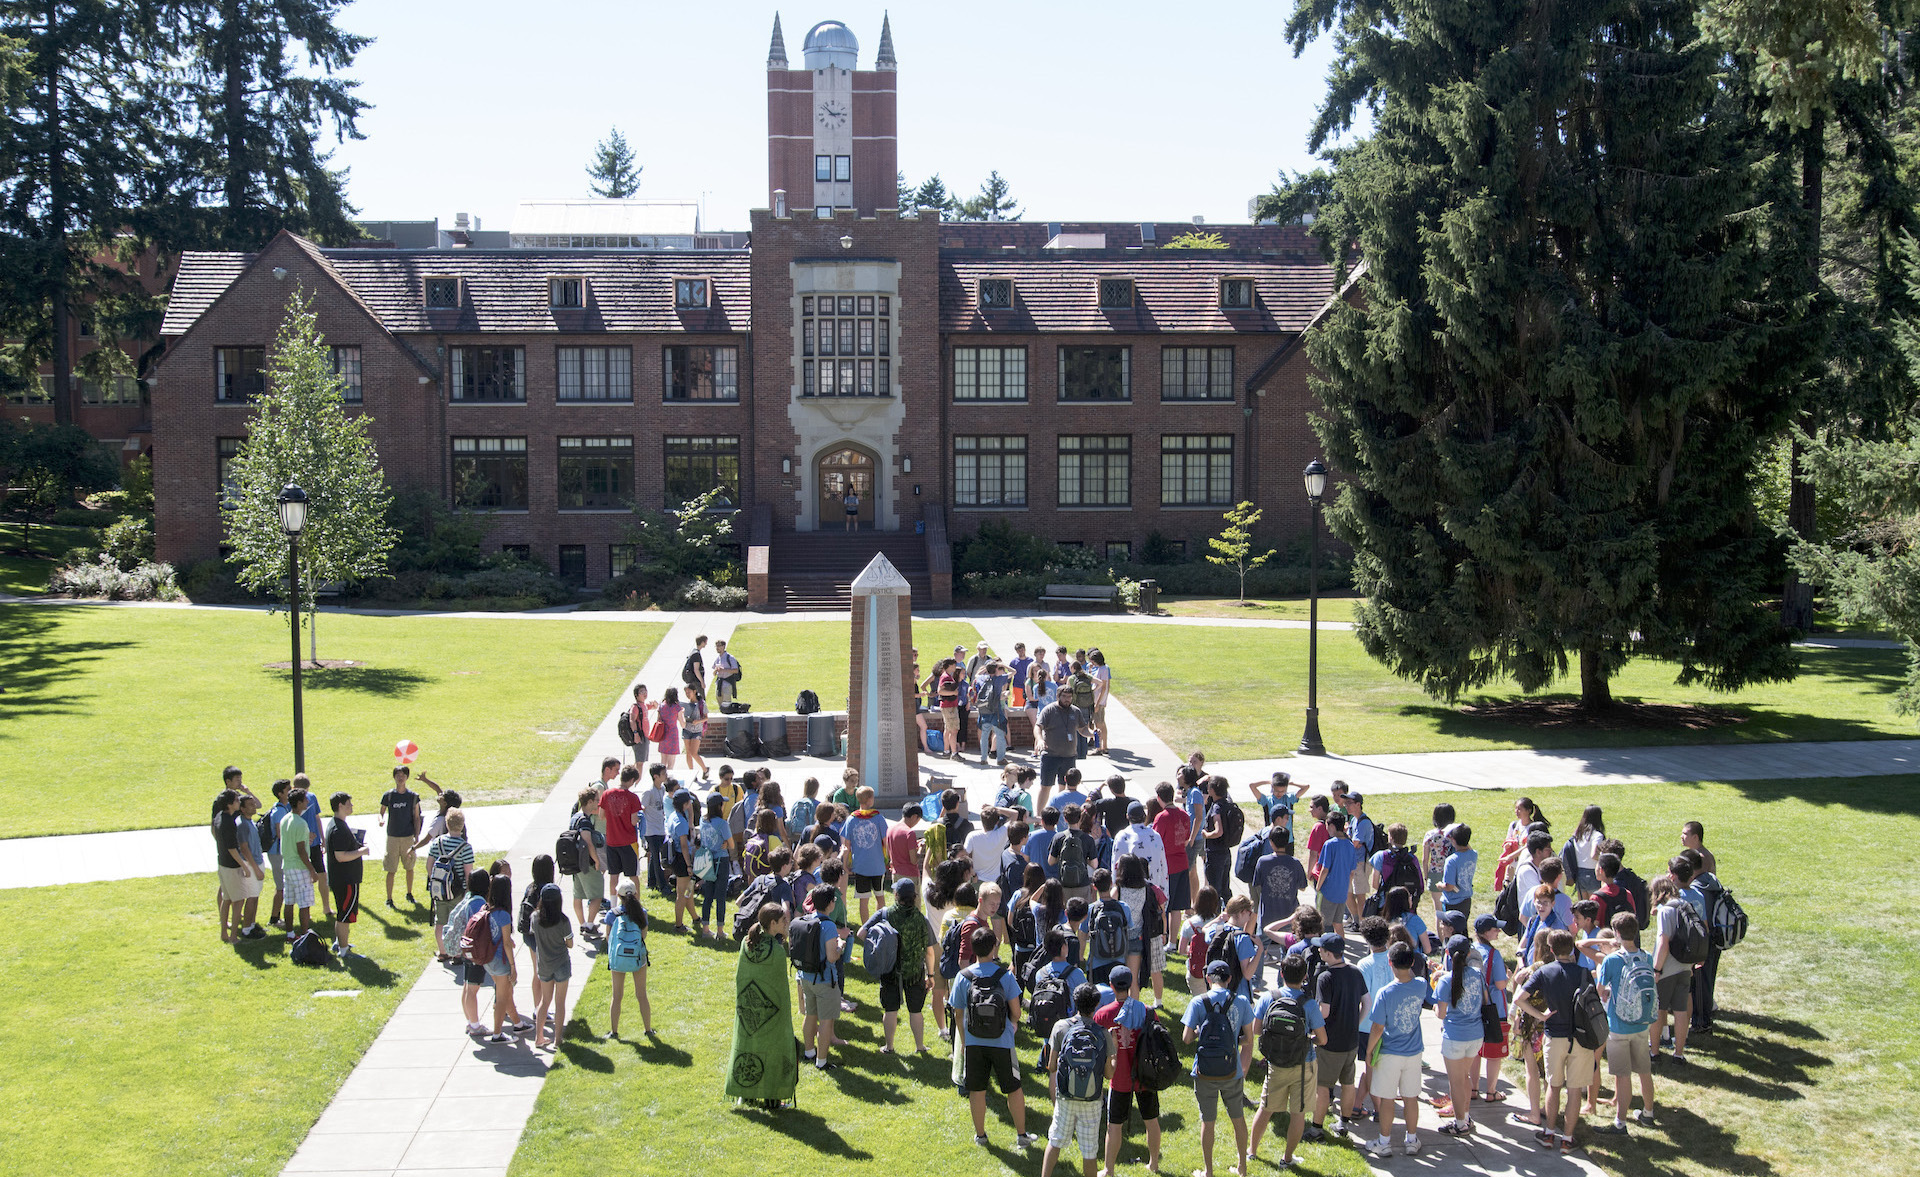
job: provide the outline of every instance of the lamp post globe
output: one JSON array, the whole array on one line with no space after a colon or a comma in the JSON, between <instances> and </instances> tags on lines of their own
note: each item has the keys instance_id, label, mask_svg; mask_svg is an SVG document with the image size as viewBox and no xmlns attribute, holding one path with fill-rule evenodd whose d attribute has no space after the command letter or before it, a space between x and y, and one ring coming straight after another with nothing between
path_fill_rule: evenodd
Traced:
<instances>
[{"instance_id":1,"label":"lamp post globe","mask_svg":"<svg viewBox=\"0 0 1920 1177\"><path fill-rule=\"evenodd\" d=\"M1308 693L1304 732L1296 752L1305 755L1325 755L1325 749L1318 726L1317 687L1317 574L1319 559L1319 514L1326 487L1328 471L1322 460L1317 457L1310 461L1303 472L1303 483L1309 502L1311 536L1309 590L1310 609Z\"/></svg>"},{"instance_id":2,"label":"lamp post globe","mask_svg":"<svg viewBox=\"0 0 1920 1177\"><path fill-rule=\"evenodd\" d=\"M298 484L288 483L276 498L282 529L290 537L297 537L305 528L309 505L309 497Z\"/></svg>"}]
</instances>

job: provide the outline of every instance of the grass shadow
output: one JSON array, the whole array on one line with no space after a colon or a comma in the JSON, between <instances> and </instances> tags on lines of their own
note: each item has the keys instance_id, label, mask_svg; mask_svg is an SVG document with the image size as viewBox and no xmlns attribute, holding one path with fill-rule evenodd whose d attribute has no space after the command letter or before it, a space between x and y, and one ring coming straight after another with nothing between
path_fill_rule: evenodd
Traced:
<instances>
[{"instance_id":1,"label":"grass shadow","mask_svg":"<svg viewBox=\"0 0 1920 1177\"><path fill-rule=\"evenodd\" d=\"M612 1058L605 1053L573 1040L574 1036L570 1031L560 1044L559 1053L570 1063L586 1071L603 1074L611 1074L616 1068Z\"/></svg>"},{"instance_id":2,"label":"grass shadow","mask_svg":"<svg viewBox=\"0 0 1920 1177\"><path fill-rule=\"evenodd\" d=\"M1826 1041L1828 1036L1808 1023L1749 1011L1727 1008L1715 1010L1715 1018L1719 1022L1745 1026L1754 1030L1807 1041ZM1703 1043L1710 1037L1724 1037L1725 1031L1698 1039Z\"/></svg>"},{"instance_id":3,"label":"grass shadow","mask_svg":"<svg viewBox=\"0 0 1920 1177\"><path fill-rule=\"evenodd\" d=\"M269 971L276 969L287 963L285 938L278 935L270 935L264 939L254 940L243 940L233 946L236 955L256 970Z\"/></svg>"},{"instance_id":4,"label":"grass shadow","mask_svg":"<svg viewBox=\"0 0 1920 1177\"><path fill-rule=\"evenodd\" d=\"M1777 1169L1763 1158L1736 1152L1740 1136L1727 1126L1704 1119L1686 1108L1664 1103L1658 1108L1659 1128L1651 1130L1636 1130L1626 1138L1589 1137L1584 1144L1590 1153L1611 1163L1603 1167L1610 1171L1655 1177L1686 1177L1699 1172L1703 1165L1726 1177L1775 1177Z\"/></svg>"},{"instance_id":5,"label":"grass shadow","mask_svg":"<svg viewBox=\"0 0 1920 1177\"><path fill-rule=\"evenodd\" d=\"M1876 777L1783 779L1760 781L1732 781L1724 783L1748 801L1772 802L1790 799L1817 806L1862 811L1892 816L1920 816L1920 774L1898 774Z\"/></svg>"},{"instance_id":6,"label":"grass shadow","mask_svg":"<svg viewBox=\"0 0 1920 1177\"><path fill-rule=\"evenodd\" d=\"M1440 704L1405 704L1393 709L1401 717L1430 723L1435 734L1457 740L1511 742L1543 749L1599 747L1655 747L1679 744L1738 744L1793 741L1810 738L1806 728L1817 724L1819 740L1880 740L1900 737L1870 723L1842 716L1821 716L1750 704L1735 703L1692 705L1644 704L1622 697L1615 715L1595 718L1576 714L1577 695L1540 695L1524 699L1481 697L1463 701L1463 705L1487 708L1483 715Z\"/></svg>"},{"instance_id":7,"label":"grass shadow","mask_svg":"<svg viewBox=\"0 0 1920 1177\"><path fill-rule=\"evenodd\" d=\"M335 960L332 966L349 974L365 988L379 987L384 988L391 987L399 982L399 975L392 970L367 957L356 952L343 962Z\"/></svg>"},{"instance_id":8,"label":"grass shadow","mask_svg":"<svg viewBox=\"0 0 1920 1177\"><path fill-rule=\"evenodd\" d=\"M72 686L89 678L90 665L117 651L136 647L135 641L68 640L59 635L60 610L82 606L0 605L0 739L8 738L9 721L88 712L97 704L73 691Z\"/></svg>"},{"instance_id":9,"label":"grass shadow","mask_svg":"<svg viewBox=\"0 0 1920 1177\"><path fill-rule=\"evenodd\" d=\"M345 667L320 670L305 670L301 676L304 691L337 691L358 693L384 698L403 698L411 696L424 687L439 681L438 677L405 668ZM278 685L291 688L291 670L266 670Z\"/></svg>"},{"instance_id":10,"label":"grass shadow","mask_svg":"<svg viewBox=\"0 0 1920 1177\"><path fill-rule=\"evenodd\" d=\"M733 1113L809 1147L832 1156L861 1161L874 1159L872 1153L855 1147L828 1125L824 1118L797 1107L787 1107L775 1112L749 1105L734 1107Z\"/></svg>"},{"instance_id":11,"label":"grass shadow","mask_svg":"<svg viewBox=\"0 0 1920 1177\"><path fill-rule=\"evenodd\" d=\"M656 1033L653 1037L625 1038L621 1039L643 1062L685 1068L691 1067L693 1063L692 1055L687 1051L669 1044Z\"/></svg>"}]
</instances>

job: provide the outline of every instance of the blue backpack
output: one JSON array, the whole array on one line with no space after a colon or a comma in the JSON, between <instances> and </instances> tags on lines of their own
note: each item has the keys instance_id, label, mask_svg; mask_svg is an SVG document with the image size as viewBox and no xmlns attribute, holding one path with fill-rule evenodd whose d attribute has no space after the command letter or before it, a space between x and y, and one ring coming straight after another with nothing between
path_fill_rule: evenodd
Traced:
<instances>
[{"instance_id":1,"label":"blue backpack","mask_svg":"<svg viewBox=\"0 0 1920 1177\"><path fill-rule=\"evenodd\" d=\"M1234 995L1224 991L1219 994L1221 1001L1215 1001L1213 992L1201 998L1203 1017L1197 1038L1196 1073L1201 1076L1215 1078L1231 1078L1238 1073L1238 1036L1235 1031L1233 1015Z\"/></svg>"},{"instance_id":2,"label":"blue backpack","mask_svg":"<svg viewBox=\"0 0 1920 1177\"><path fill-rule=\"evenodd\" d=\"M639 923L622 914L616 914L610 925L610 933L607 940L608 965L612 971L636 971L644 946L644 931Z\"/></svg>"},{"instance_id":3,"label":"blue backpack","mask_svg":"<svg viewBox=\"0 0 1920 1177\"><path fill-rule=\"evenodd\" d=\"M1268 851L1269 844L1267 830L1263 829L1241 841L1236 851L1234 862L1234 876L1250 886L1254 884L1257 865L1259 861Z\"/></svg>"}]
</instances>

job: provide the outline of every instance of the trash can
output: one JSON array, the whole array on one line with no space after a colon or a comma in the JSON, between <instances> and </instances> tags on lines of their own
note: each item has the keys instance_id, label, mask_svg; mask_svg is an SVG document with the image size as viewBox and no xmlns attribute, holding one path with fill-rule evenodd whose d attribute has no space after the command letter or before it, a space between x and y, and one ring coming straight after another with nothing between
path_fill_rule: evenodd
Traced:
<instances>
[{"instance_id":1,"label":"trash can","mask_svg":"<svg viewBox=\"0 0 1920 1177\"><path fill-rule=\"evenodd\" d=\"M808 715L807 736L805 751L806 755L816 757L833 757L840 754L834 716L827 714Z\"/></svg>"},{"instance_id":2,"label":"trash can","mask_svg":"<svg viewBox=\"0 0 1920 1177\"><path fill-rule=\"evenodd\" d=\"M763 714L755 717L761 754L768 757L785 757L790 755L787 733L787 716L783 714Z\"/></svg>"},{"instance_id":3,"label":"trash can","mask_svg":"<svg viewBox=\"0 0 1920 1177\"><path fill-rule=\"evenodd\" d=\"M1139 584L1139 611L1145 614L1155 614L1158 610L1158 585L1155 579L1144 579Z\"/></svg>"},{"instance_id":4,"label":"trash can","mask_svg":"<svg viewBox=\"0 0 1920 1177\"><path fill-rule=\"evenodd\" d=\"M727 715L725 719L725 755L732 758L749 759L760 755L759 741L754 726L756 717L748 715Z\"/></svg>"}]
</instances>

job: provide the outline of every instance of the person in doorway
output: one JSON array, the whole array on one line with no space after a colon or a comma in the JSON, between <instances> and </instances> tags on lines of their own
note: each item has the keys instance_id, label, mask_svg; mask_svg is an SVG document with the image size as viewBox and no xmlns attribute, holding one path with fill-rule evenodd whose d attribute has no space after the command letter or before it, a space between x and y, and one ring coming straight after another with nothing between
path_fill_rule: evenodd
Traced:
<instances>
[{"instance_id":1,"label":"person in doorway","mask_svg":"<svg viewBox=\"0 0 1920 1177\"><path fill-rule=\"evenodd\" d=\"M845 521L845 530L850 533L857 532L859 524L858 519L861 503L860 495L850 483L842 499Z\"/></svg>"}]
</instances>

